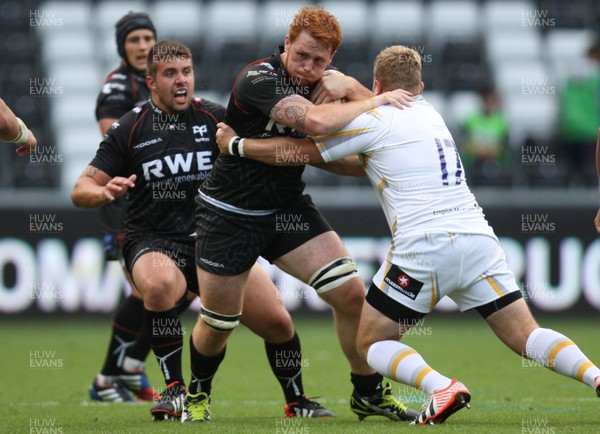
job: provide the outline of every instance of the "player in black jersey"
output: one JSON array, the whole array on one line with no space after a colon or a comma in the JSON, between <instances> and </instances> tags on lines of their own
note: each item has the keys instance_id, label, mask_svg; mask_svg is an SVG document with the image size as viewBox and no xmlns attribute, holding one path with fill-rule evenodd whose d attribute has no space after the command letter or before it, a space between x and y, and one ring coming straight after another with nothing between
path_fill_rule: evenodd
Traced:
<instances>
[{"instance_id":1,"label":"player in black jersey","mask_svg":"<svg viewBox=\"0 0 600 434\"><path fill-rule=\"evenodd\" d=\"M200 188L198 196L196 262L202 295L201 315L193 331L192 354L205 361L203 366L192 364L192 372L197 380L191 384L182 420L200 421L209 408L211 380L223 356L227 339L239 322L245 285L254 262L259 255L311 286L332 306L339 340L351 368L351 379L354 386L350 409L360 416L382 415L393 420L412 420L418 415L394 398L389 384L382 385L383 377L375 372L357 352L355 339L366 288L356 273L356 266L340 239L303 191L304 185L301 178L303 167L284 167L270 166L253 160L220 155L212 172ZM341 42L341 30L338 22L330 13L315 7L304 7L293 18L283 50L249 65L237 76L227 110L226 122L243 137L303 136L335 132L363 112L388 103L399 106L411 99L408 92L400 91L376 96L353 79L340 74L323 76ZM231 142L232 155L242 155L243 144L238 137ZM351 174L363 172L356 158L347 169ZM350 101L344 104L327 104L341 97ZM311 101L326 103L315 106Z\"/></svg>"},{"instance_id":2,"label":"player in black jersey","mask_svg":"<svg viewBox=\"0 0 600 434\"><path fill-rule=\"evenodd\" d=\"M153 400L157 397L144 372L144 362L150 350L149 338L143 329L143 302L124 265L124 272L132 292L120 305L113 320L111 338L101 371L95 377L89 390L90 397L95 400L106 401L132 401L136 398L144 400ZM156 42L156 31L153 23L148 15L142 12L129 12L116 23L116 40L118 52L121 58L121 65L108 75L97 99L95 114L103 137L111 125L132 109L148 101L150 92L146 84L146 60L149 50ZM122 197L99 210L106 261L122 260L122 248L126 207L126 200Z\"/></svg>"},{"instance_id":3,"label":"player in black jersey","mask_svg":"<svg viewBox=\"0 0 600 434\"><path fill-rule=\"evenodd\" d=\"M189 291L198 292L194 255L194 196L200 183L208 176L218 152L215 140L216 124L223 119L225 111L222 106L208 101L193 99L194 78L191 55L187 47L175 41L164 41L155 45L148 55L148 84L153 94L150 101L128 113L110 128L95 157L79 179L72 193L73 202L78 206L96 208L112 202L118 197L126 196L128 201L124 249L125 263L144 299L146 329L151 330L151 344L168 386L150 412L156 420L177 417L181 414L185 393L181 370L182 330L175 304ZM260 266L254 265L249 279L242 322L265 340L269 362L283 389L288 408L298 408L300 415L315 417L330 417L334 415L316 403L305 398L301 378L301 353L299 339L274 285ZM280 354L291 355L285 363L277 363Z\"/></svg>"}]
</instances>

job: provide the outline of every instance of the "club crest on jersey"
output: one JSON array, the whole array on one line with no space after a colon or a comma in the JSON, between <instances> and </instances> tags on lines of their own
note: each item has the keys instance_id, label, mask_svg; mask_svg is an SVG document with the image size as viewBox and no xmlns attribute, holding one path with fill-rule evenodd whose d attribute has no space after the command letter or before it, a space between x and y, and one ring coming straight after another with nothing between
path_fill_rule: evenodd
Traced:
<instances>
[{"instance_id":1,"label":"club crest on jersey","mask_svg":"<svg viewBox=\"0 0 600 434\"><path fill-rule=\"evenodd\" d=\"M211 138L207 137L204 137L204 134L208 134L208 128L206 124L200 126L196 125L193 126L192 129L194 135L199 135L199 137L195 137L195 142L209 142Z\"/></svg>"},{"instance_id":2,"label":"club crest on jersey","mask_svg":"<svg viewBox=\"0 0 600 434\"><path fill-rule=\"evenodd\" d=\"M392 265L386 275L384 279L386 285L413 300L415 300L421 289L422 289L423 283L412 277L395 265Z\"/></svg>"}]
</instances>

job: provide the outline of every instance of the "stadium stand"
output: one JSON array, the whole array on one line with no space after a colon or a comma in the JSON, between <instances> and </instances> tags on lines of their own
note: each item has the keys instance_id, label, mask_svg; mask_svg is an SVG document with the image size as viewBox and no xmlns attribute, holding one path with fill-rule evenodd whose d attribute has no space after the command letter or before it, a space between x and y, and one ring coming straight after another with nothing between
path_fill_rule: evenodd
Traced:
<instances>
[{"instance_id":1,"label":"stadium stand","mask_svg":"<svg viewBox=\"0 0 600 434\"><path fill-rule=\"evenodd\" d=\"M0 9L0 53L12 60L0 66L0 89L3 97L43 139L46 146L65 156L63 165L33 165L14 156L11 148L0 148L0 188L50 187L68 190L95 148L100 137L93 115L95 98L103 77L118 64L114 38L114 23L129 10L145 10L153 16L160 39L177 37L191 46L197 65L197 94L227 104L229 90L237 72L249 61L268 54L281 42L296 9L309 2L274 0L233 1L153 0L16 1L7 0ZM370 88L372 59L382 48L393 43L404 43L422 55L426 96L445 115L452 130L456 135L462 118L477 105L476 91L489 82L500 91L511 128L510 143L515 152L531 140L551 147L556 120L559 86L572 64L598 36L600 4L591 1L569 2L557 0L410 0L399 2L391 0L328 0L323 3L342 23L345 39L335 59L335 65ZM361 185L362 181L326 175L307 170L306 183L318 185ZM31 94L30 78L45 79L61 89L61 98ZM522 175L511 182L512 186L527 186L556 175L559 183L562 176L545 168L546 178L538 173ZM31 24L30 19L45 13L61 19L60 25Z\"/></svg>"}]
</instances>

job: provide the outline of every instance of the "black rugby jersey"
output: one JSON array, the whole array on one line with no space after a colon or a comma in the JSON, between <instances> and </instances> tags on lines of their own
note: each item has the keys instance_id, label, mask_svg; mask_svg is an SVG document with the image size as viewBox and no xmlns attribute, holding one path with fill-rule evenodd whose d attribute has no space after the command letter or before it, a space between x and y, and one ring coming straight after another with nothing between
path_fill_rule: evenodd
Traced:
<instances>
[{"instance_id":1,"label":"black rugby jersey","mask_svg":"<svg viewBox=\"0 0 600 434\"><path fill-rule=\"evenodd\" d=\"M226 204L224 208L235 212L256 211L272 211L286 206L297 201L306 187L301 178L305 166L273 166L249 159L222 155L216 159L214 170L200 188L201 197L217 206L221 206L213 200ZM255 61L246 67L237 77L228 105L225 120L241 137L264 138L279 136L304 137L302 133L273 121L269 115L272 108L282 99L293 94L299 94L308 99L310 95L311 88L296 86L285 69L278 49L271 57Z\"/></svg>"},{"instance_id":2,"label":"black rugby jersey","mask_svg":"<svg viewBox=\"0 0 600 434\"><path fill-rule=\"evenodd\" d=\"M181 115L169 115L154 105L151 101L129 112L109 129L90 165L102 170L112 177L118 176L127 177L136 174L135 188L129 190L127 194L128 207L125 229L126 237L150 233L173 238L187 238L194 230L195 196L199 185L208 175L219 152L215 139L216 124L223 119L225 109L221 105L201 99L193 99L189 109Z\"/></svg>"},{"instance_id":3,"label":"black rugby jersey","mask_svg":"<svg viewBox=\"0 0 600 434\"><path fill-rule=\"evenodd\" d=\"M133 108L146 102L150 96L150 92L147 86L145 74L141 74L129 66L122 65L107 76L97 100L95 113L97 121L108 118L120 118Z\"/></svg>"}]
</instances>

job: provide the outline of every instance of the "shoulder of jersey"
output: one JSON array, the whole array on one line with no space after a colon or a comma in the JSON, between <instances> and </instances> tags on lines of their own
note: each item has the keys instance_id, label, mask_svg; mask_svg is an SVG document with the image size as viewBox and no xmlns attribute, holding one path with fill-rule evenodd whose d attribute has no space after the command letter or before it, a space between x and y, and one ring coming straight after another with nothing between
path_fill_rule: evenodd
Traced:
<instances>
[{"instance_id":1,"label":"shoulder of jersey","mask_svg":"<svg viewBox=\"0 0 600 434\"><path fill-rule=\"evenodd\" d=\"M194 97L193 99L192 97L192 105L195 108L203 109L208 111L212 111L221 109L225 108L220 104L203 98L198 98Z\"/></svg>"},{"instance_id":2,"label":"shoulder of jersey","mask_svg":"<svg viewBox=\"0 0 600 434\"><path fill-rule=\"evenodd\" d=\"M278 73L275 67L269 62L265 60L266 61L259 62L252 65L248 66L244 72L245 77L255 77L260 76L273 77L277 77Z\"/></svg>"},{"instance_id":3,"label":"shoulder of jersey","mask_svg":"<svg viewBox=\"0 0 600 434\"><path fill-rule=\"evenodd\" d=\"M121 92L126 91L127 87L128 76L120 71L119 68L108 75L102 88L102 93L109 94L115 92Z\"/></svg>"}]
</instances>

